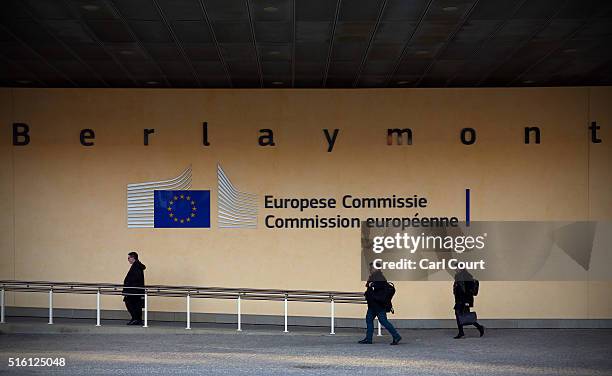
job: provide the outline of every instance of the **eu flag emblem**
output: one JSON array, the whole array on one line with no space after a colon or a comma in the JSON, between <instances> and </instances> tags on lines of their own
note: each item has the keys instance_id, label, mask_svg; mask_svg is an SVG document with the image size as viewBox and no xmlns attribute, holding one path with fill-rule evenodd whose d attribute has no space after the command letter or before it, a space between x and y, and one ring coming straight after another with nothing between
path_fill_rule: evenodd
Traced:
<instances>
[{"instance_id":1,"label":"eu flag emblem","mask_svg":"<svg viewBox=\"0 0 612 376\"><path fill-rule=\"evenodd\" d=\"M210 190L154 190L154 228L210 228Z\"/></svg>"}]
</instances>

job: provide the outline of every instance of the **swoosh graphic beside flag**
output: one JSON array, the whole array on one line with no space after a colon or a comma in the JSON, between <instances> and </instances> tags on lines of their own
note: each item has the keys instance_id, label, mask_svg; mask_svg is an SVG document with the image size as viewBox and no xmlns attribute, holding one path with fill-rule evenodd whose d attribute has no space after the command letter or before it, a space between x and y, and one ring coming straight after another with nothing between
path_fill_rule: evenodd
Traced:
<instances>
[{"instance_id":1,"label":"swoosh graphic beside flag","mask_svg":"<svg viewBox=\"0 0 612 376\"><path fill-rule=\"evenodd\" d=\"M258 213L257 204L257 194L238 191L231 182L225 173L220 164L217 165L218 187L218 226L221 228L257 228L257 217Z\"/></svg>"},{"instance_id":2,"label":"swoosh graphic beside flag","mask_svg":"<svg viewBox=\"0 0 612 376\"><path fill-rule=\"evenodd\" d=\"M171 179L159 181L129 184L127 186L127 220L128 228L151 228L155 227L155 211L154 190L187 190L191 187L192 177L192 169L190 165L178 176Z\"/></svg>"}]
</instances>

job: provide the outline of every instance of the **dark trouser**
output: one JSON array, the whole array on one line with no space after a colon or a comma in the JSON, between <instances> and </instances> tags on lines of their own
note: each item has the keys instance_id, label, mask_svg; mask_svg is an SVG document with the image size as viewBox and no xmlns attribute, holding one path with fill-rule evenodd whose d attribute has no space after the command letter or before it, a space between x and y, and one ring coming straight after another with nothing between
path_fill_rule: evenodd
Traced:
<instances>
[{"instance_id":1,"label":"dark trouser","mask_svg":"<svg viewBox=\"0 0 612 376\"><path fill-rule=\"evenodd\" d=\"M141 321L142 319L142 305L140 296L125 296L124 300L126 307L132 318L132 320Z\"/></svg>"},{"instance_id":2,"label":"dark trouser","mask_svg":"<svg viewBox=\"0 0 612 376\"><path fill-rule=\"evenodd\" d=\"M464 335L463 325L460 324L459 316L460 314L469 312L469 307L465 306L458 306L460 307L455 307L455 314L459 335ZM482 327L478 322L476 322L467 325L473 325L478 329Z\"/></svg>"},{"instance_id":3,"label":"dark trouser","mask_svg":"<svg viewBox=\"0 0 612 376\"><path fill-rule=\"evenodd\" d=\"M374 318L378 317L379 322L387 329L394 339L401 337L397 331L394 327L388 320L386 316L386 312L383 310L376 312L369 307L365 318L367 327L366 334L366 339L370 341L372 340L374 329Z\"/></svg>"}]
</instances>

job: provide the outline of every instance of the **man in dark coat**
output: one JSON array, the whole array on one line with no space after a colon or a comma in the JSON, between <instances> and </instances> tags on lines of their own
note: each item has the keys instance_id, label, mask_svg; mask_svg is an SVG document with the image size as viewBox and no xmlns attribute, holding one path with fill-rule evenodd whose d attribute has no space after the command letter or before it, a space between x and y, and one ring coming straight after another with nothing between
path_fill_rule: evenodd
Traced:
<instances>
[{"instance_id":1,"label":"man in dark coat","mask_svg":"<svg viewBox=\"0 0 612 376\"><path fill-rule=\"evenodd\" d=\"M455 303L454 308L458 330L458 334L453 338L459 339L465 336L462 324L460 320L460 316L470 312L470 307L474 307L474 294L476 282L471 274L466 269L461 269L456 272L453 287L453 291ZM481 337L484 335L484 327L475 321L467 325L474 325L478 330Z\"/></svg>"},{"instance_id":2,"label":"man in dark coat","mask_svg":"<svg viewBox=\"0 0 612 376\"><path fill-rule=\"evenodd\" d=\"M395 328L387 319L386 312L391 310L391 297L389 293L389 285L385 277L379 269L374 268L373 264L370 264L370 275L366 284L367 291L364 293L367 302L368 308L366 316L366 337L358 342L361 344L371 344L374 330L374 320L377 316L380 324L386 328L392 336L393 340L392 345L397 345L401 339L401 337Z\"/></svg>"},{"instance_id":3,"label":"man in dark coat","mask_svg":"<svg viewBox=\"0 0 612 376\"><path fill-rule=\"evenodd\" d=\"M144 307L144 290L140 288L129 288L132 287L144 287L144 271L147 267L139 261L137 252L130 252L128 255L128 261L131 265L131 266L124 280L124 288L122 292L124 296L123 300L124 300L126 307L131 316L131 320L126 325L143 325L142 316L142 310Z\"/></svg>"}]
</instances>

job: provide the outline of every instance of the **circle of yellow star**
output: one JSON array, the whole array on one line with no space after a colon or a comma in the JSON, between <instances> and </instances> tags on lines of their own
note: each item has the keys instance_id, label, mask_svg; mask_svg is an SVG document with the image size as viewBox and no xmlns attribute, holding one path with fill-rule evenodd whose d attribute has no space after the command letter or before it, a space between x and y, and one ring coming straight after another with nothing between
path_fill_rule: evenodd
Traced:
<instances>
[{"instance_id":1,"label":"circle of yellow star","mask_svg":"<svg viewBox=\"0 0 612 376\"><path fill-rule=\"evenodd\" d=\"M169 201L167 209L169 218L175 222L179 222L183 224L186 222L191 222L191 219L195 217L197 209L195 200L192 200L190 195L180 194L173 196L173 200ZM190 204L191 208L191 212L186 216L182 218L177 216L175 212L175 208L173 206L180 200L186 200L188 204Z\"/></svg>"}]
</instances>

